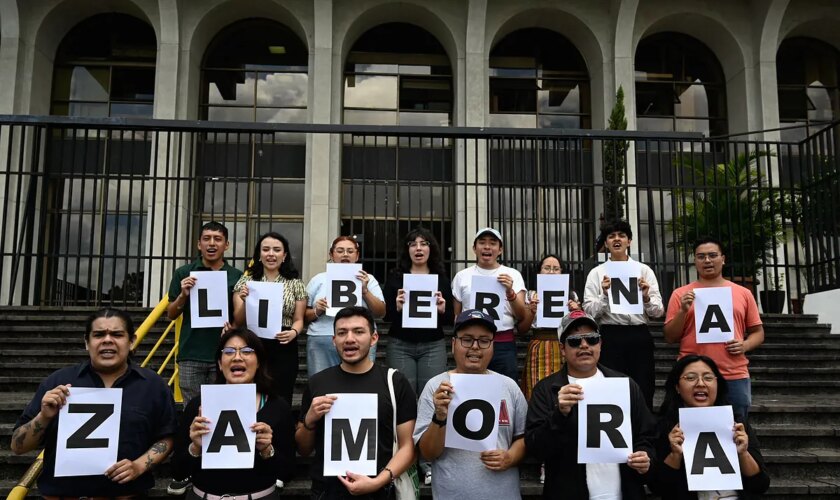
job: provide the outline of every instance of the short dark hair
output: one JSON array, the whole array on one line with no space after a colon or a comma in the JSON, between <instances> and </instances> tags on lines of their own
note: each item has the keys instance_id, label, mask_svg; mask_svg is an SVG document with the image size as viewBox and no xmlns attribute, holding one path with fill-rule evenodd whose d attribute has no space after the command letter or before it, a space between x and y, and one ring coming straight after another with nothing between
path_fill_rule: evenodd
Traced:
<instances>
[{"instance_id":1,"label":"short dark hair","mask_svg":"<svg viewBox=\"0 0 840 500\"><path fill-rule=\"evenodd\" d=\"M660 408L660 415L666 419L675 419L671 427L678 421L678 412L679 408L683 407L683 402L676 390L683 372L688 365L699 361L705 363L713 372L717 380L717 395L713 405L718 406L729 404L728 395L728 388L725 380L714 360L704 355L690 354L680 359L675 363L664 384L665 394L663 402Z\"/></svg>"},{"instance_id":2,"label":"short dark hair","mask_svg":"<svg viewBox=\"0 0 840 500\"><path fill-rule=\"evenodd\" d=\"M276 396L275 383L270 374L268 354L261 340L256 334L244 327L239 327L227 331L220 337L215 356L217 365L216 384L223 384L227 383L223 373L218 368L218 364L221 360L222 354L222 350L227 342L234 337L238 337L244 341L247 346L253 348L257 358L258 366L254 378L254 382L258 391L262 394L272 396Z\"/></svg>"},{"instance_id":3,"label":"short dark hair","mask_svg":"<svg viewBox=\"0 0 840 500\"><path fill-rule=\"evenodd\" d=\"M702 237L695 241L692 254L696 253L698 247L705 244L713 244L717 245L720 251L721 255L725 255L725 251L723 243L719 240L713 237L705 236L707 237Z\"/></svg>"},{"instance_id":4,"label":"short dark hair","mask_svg":"<svg viewBox=\"0 0 840 500\"><path fill-rule=\"evenodd\" d=\"M261 280L264 274L264 268L260 258L262 242L267 238L272 238L280 241L286 254L285 258L279 269L280 275L287 279L294 279L300 276L294 264L288 241L282 234L272 231L260 236L256 242L251 263L246 269L246 273L250 274L255 281Z\"/></svg>"},{"instance_id":5,"label":"short dark hair","mask_svg":"<svg viewBox=\"0 0 840 500\"><path fill-rule=\"evenodd\" d=\"M361 306L349 306L341 309L336 315L334 319L334 334L338 321L341 319L358 316L366 319L369 325L371 333L376 332L375 320L369 309Z\"/></svg>"},{"instance_id":6,"label":"short dark hair","mask_svg":"<svg viewBox=\"0 0 840 500\"><path fill-rule=\"evenodd\" d=\"M113 308L109 308L102 308L90 314L86 320L84 337L85 341L88 341L92 330L93 324L97 319L104 318L110 318L114 317L118 318L123 322L123 326L128 334L131 341L133 341L135 337L135 330L133 322L129 314L125 311Z\"/></svg>"},{"instance_id":7,"label":"short dark hair","mask_svg":"<svg viewBox=\"0 0 840 500\"><path fill-rule=\"evenodd\" d=\"M227 227L220 223L216 221L211 221L204 224L201 228L199 234L199 240L202 234L206 231L217 231L222 233L226 241L229 239L229 233Z\"/></svg>"},{"instance_id":8,"label":"short dark hair","mask_svg":"<svg viewBox=\"0 0 840 500\"><path fill-rule=\"evenodd\" d=\"M602 229L601 233L604 238L604 241L606 241L606 236L614 232L622 232L626 234L629 239L633 239L632 229L630 225L626 220L620 219L612 219L605 224Z\"/></svg>"}]
</instances>

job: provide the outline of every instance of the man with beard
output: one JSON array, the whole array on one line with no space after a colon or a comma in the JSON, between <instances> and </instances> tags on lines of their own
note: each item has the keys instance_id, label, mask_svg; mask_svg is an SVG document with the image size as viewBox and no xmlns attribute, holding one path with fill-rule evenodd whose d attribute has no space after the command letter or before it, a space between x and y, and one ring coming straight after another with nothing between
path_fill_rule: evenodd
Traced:
<instances>
[{"instance_id":1,"label":"man with beard","mask_svg":"<svg viewBox=\"0 0 840 500\"><path fill-rule=\"evenodd\" d=\"M563 318L559 332L559 339L566 363L560 371L545 378L535 386L529 406L526 423L525 444L530 454L545 462L545 478L543 498L551 499L564 498L585 500L595 498L621 498L628 500L645 498L644 481L650 466L655 435L655 423L639 387L632 379L628 379L630 387L630 413L633 451L625 464L578 464L578 402L585 397L582 386L576 382L581 379L609 377L625 377L625 375L600 365L601 339L596 322L582 311L574 311Z\"/></svg>"},{"instance_id":2,"label":"man with beard","mask_svg":"<svg viewBox=\"0 0 840 500\"><path fill-rule=\"evenodd\" d=\"M341 360L340 364L317 373L310 378L301 403L300 417L295 437L299 453L303 456L315 455L311 468L313 498L324 500L343 499L382 500L394 498L393 489L389 487L394 478L403 473L415 460L412 436L417 412L416 397L407 380L398 372L394 373L393 380L396 408L392 407L388 381L388 370L372 362L368 356L371 347L376 344L378 337L372 314L367 308L356 306L341 309L335 317L333 342ZM377 437L377 475L371 477L347 471L345 476L327 477L323 476L324 418L337 398L336 393L359 393L376 394L378 400ZM395 431L398 443L398 450L395 455L392 450ZM393 411L396 415L397 428L393 429Z\"/></svg>"},{"instance_id":3,"label":"man with beard","mask_svg":"<svg viewBox=\"0 0 840 500\"><path fill-rule=\"evenodd\" d=\"M493 352L493 339L496 329L493 318L479 310L464 310L456 319L452 344L452 352L456 366L454 371L439 374L427 383L420 398L415 438L422 456L431 461L434 480L432 484L433 498L441 500L460 500L466 498L502 498L512 500L521 498L517 465L525 456L525 447L523 438L527 403L520 389L512 379L499 376L487 369ZM487 378L487 384L502 385L502 399L500 407L496 449L479 453L460 449L445 448L446 424L453 393L458 389L451 384L450 373L483 375Z\"/></svg>"},{"instance_id":4,"label":"man with beard","mask_svg":"<svg viewBox=\"0 0 840 500\"><path fill-rule=\"evenodd\" d=\"M694 248L694 257L698 280L675 290L670 299L664 329L665 340L670 343L680 342L680 358L690 354L704 355L714 360L727 383L728 393L735 414L746 420L751 401L751 386L745 353L755 349L764 342L763 326L754 297L747 289L723 278L722 271L725 264L725 256L722 243L712 238L706 238L696 241ZM729 287L732 292L734 339L724 343L697 343L693 305L695 288Z\"/></svg>"}]
</instances>

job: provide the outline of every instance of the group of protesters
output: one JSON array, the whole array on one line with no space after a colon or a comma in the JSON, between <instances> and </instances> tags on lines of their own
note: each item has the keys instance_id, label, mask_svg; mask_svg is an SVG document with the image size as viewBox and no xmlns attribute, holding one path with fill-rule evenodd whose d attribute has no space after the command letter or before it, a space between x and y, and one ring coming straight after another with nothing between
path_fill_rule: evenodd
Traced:
<instances>
[{"instance_id":1,"label":"group of protesters","mask_svg":"<svg viewBox=\"0 0 840 500\"><path fill-rule=\"evenodd\" d=\"M184 412L177 418L169 388L157 374L138 365L129 354L135 337L132 319L123 311L105 308L90 315L83 338L90 360L57 371L43 381L16 424L11 447L16 454L44 447L44 469L37 484L44 499L142 498L153 485L151 470L172 454L170 494L210 500L276 498L294 476L296 455L313 456L311 467L311 499L405 499L405 480L430 484L434 499L521 498L519 465L527 455L542 463L543 498L598 499L645 498L647 489L666 498L750 498L766 492L770 481L754 434L747 420L752 395L746 355L765 339L755 300L749 291L723 278L724 244L711 238L696 241L693 251L698 280L673 292L666 311L654 271L643 263L637 280L643 314L611 313L609 298L612 282L604 262L587 276L582 300L571 291L559 329L536 327L539 296L527 288L520 272L499 263L505 248L503 235L494 228L479 229L473 241L475 264L457 273L450 282L444 267L439 243L430 231L417 227L402 239L399 262L382 287L374 276L361 269L355 277L361 285L361 304L334 311L328 301L329 273L319 273L304 286L295 267L287 238L273 231L260 236L245 272L230 266L223 257L230 244L226 227L213 221L202 226L197 244L199 258L174 272L168 294L168 318L182 318L177 358ZM100 475L55 475L59 413L72 400L74 388L122 388L118 461ZM680 408L732 406L734 421L732 433L743 486L742 491L691 491L687 485ZM633 443L624 463L579 463L578 412L587 379L628 378ZM248 469L202 468L203 445L215 424L201 410L201 387L213 384L255 384L254 465ZM341 394L376 394L376 474L324 474L325 420ZM447 446L447 423L460 374L485 375L502 393L496 449L478 452ZM734 338L725 342L697 343L693 308L697 288L731 287ZM190 295L199 271L225 272L231 313L223 328L192 328ZM254 282L283 283L282 328L271 338L261 338L247 328L246 302ZM407 274L436 275L438 286L431 303L437 310L437 327L416 329L402 323L407 292L402 283ZM664 400L654 418L654 343L647 323L665 315L664 340L680 344L679 357L666 380ZM610 262L628 261L633 234L628 222L617 220L604 225L601 237ZM504 289L500 316L474 307L473 277L493 276ZM361 249L353 236L336 237L328 251L330 263L358 264ZM305 330L308 378L297 413L292 410L298 367L298 338ZM379 318L388 322L386 363L376 363ZM563 263L557 255L546 255L537 266L540 274L563 274ZM523 374L517 368L516 339L531 333ZM455 364L448 367L447 345ZM452 326L451 340L443 331Z\"/></svg>"}]
</instances>

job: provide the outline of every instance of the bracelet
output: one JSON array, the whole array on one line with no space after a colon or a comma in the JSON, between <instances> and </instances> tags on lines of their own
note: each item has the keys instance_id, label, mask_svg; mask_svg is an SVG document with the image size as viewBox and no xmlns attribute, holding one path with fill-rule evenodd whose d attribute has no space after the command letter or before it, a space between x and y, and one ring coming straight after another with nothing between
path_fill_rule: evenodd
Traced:
<instances>
[{"instance_id":1,"label":"bracelet","mask_svg":"<svg viewBox=\"0 0 840 500\"><path fill-rule=\"evenodd\" d=\"M195 458L199 458L201 457L201 453L193 453L193 445L192 441L188 447L188 452L191 457Z\"/></svg>"},{"instance_id":2,"label":"bracelet","mask_svg":"<svg viewBox=\"0 0 840 500\"><path fill-rule=\"evenodd\" d=\"M515 300L517 296L516 293L515 293L508 295L506 293L506 298L508 302L516 301Z\"/></svg>"},{"instance_id":3,"label":"bracelet","mask_svg":"<svg viewBox=\"0 0 840 500\"><path fill-rule=\"evenodd\" d=\"M295 328L291 327L293 328L290 328L290 330L294 331L296 336L299 336L299 331Z\"/></svg>"},{"instance_id":4,"label":"bracelet","mask_svg":"<svg viewBox=\"0 0 840 500\"><path fill-rule=\"evenodd\" d=\"M394 475L390 468L386 466L386 467L383 468L382 471L386 471L388 472L390 477L389 481L389 485L390 484L394 482Z\"/></svg>"},{"instance_id":5,"label":"bracelet","mask_svg":"<svg viewBox=\"0 0 840 500\"><path fill-rule=\"evenodd\" d=\"M317 427L317 424L310 427L307 424L305 418L304 419L302 422L304 428L309 431L315 431Z\"/></svg>"}]
</instances>

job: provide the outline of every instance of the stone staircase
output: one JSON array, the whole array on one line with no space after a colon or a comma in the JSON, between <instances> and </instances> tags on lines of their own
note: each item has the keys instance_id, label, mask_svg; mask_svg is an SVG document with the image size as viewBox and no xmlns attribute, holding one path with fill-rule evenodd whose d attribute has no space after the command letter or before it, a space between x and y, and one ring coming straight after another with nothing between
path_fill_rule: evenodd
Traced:
<instances>
[{"instance_id":1,"label":"stone staircase","mask_svg":"<svg viewBox=\"0 0 840 500\"><path fill-rule=\"evenodd\" d=\"M840 498L840 335L830 335L828 325L818 324L814 316L765 315L766 343L750 356L753 393L751 421L757 432L773 480L769 495L776 498ZM16 456L10 452L10 438L13 424L43 378L54 370L86 359L83 342L83 322L90 309L72 308L0 308L0 495L6 496L38 453ZM661 387L676 355L676 347L662 343L661 322L652 326L656 340L656 367L659 389L656 400L661 401ZM540 498L542 488L538 481L539 463L529 458L521 467L523 498ZM308 499L309 482L307 478L309 459L299 458L295 478L284 490L283 497ZM135 359L141 361L167 325L161 320L135 354ZM168 463L158 470L157 487L150 493L150 497L164 497L169 475ZM293 405L297 409L306 374L305 344L301 343L301 369ZM151 366L155 370L173 343L170 338L161 348ZM138 326L149 310L131 311ZM383 360L388 341L385 334L377 355ZM525 340L520 345L520 366L524 357ZM431 498L430 488L423 487L423 498ZM36 499L35 490L29 495Z\"/></svg>"}]
</instances>

